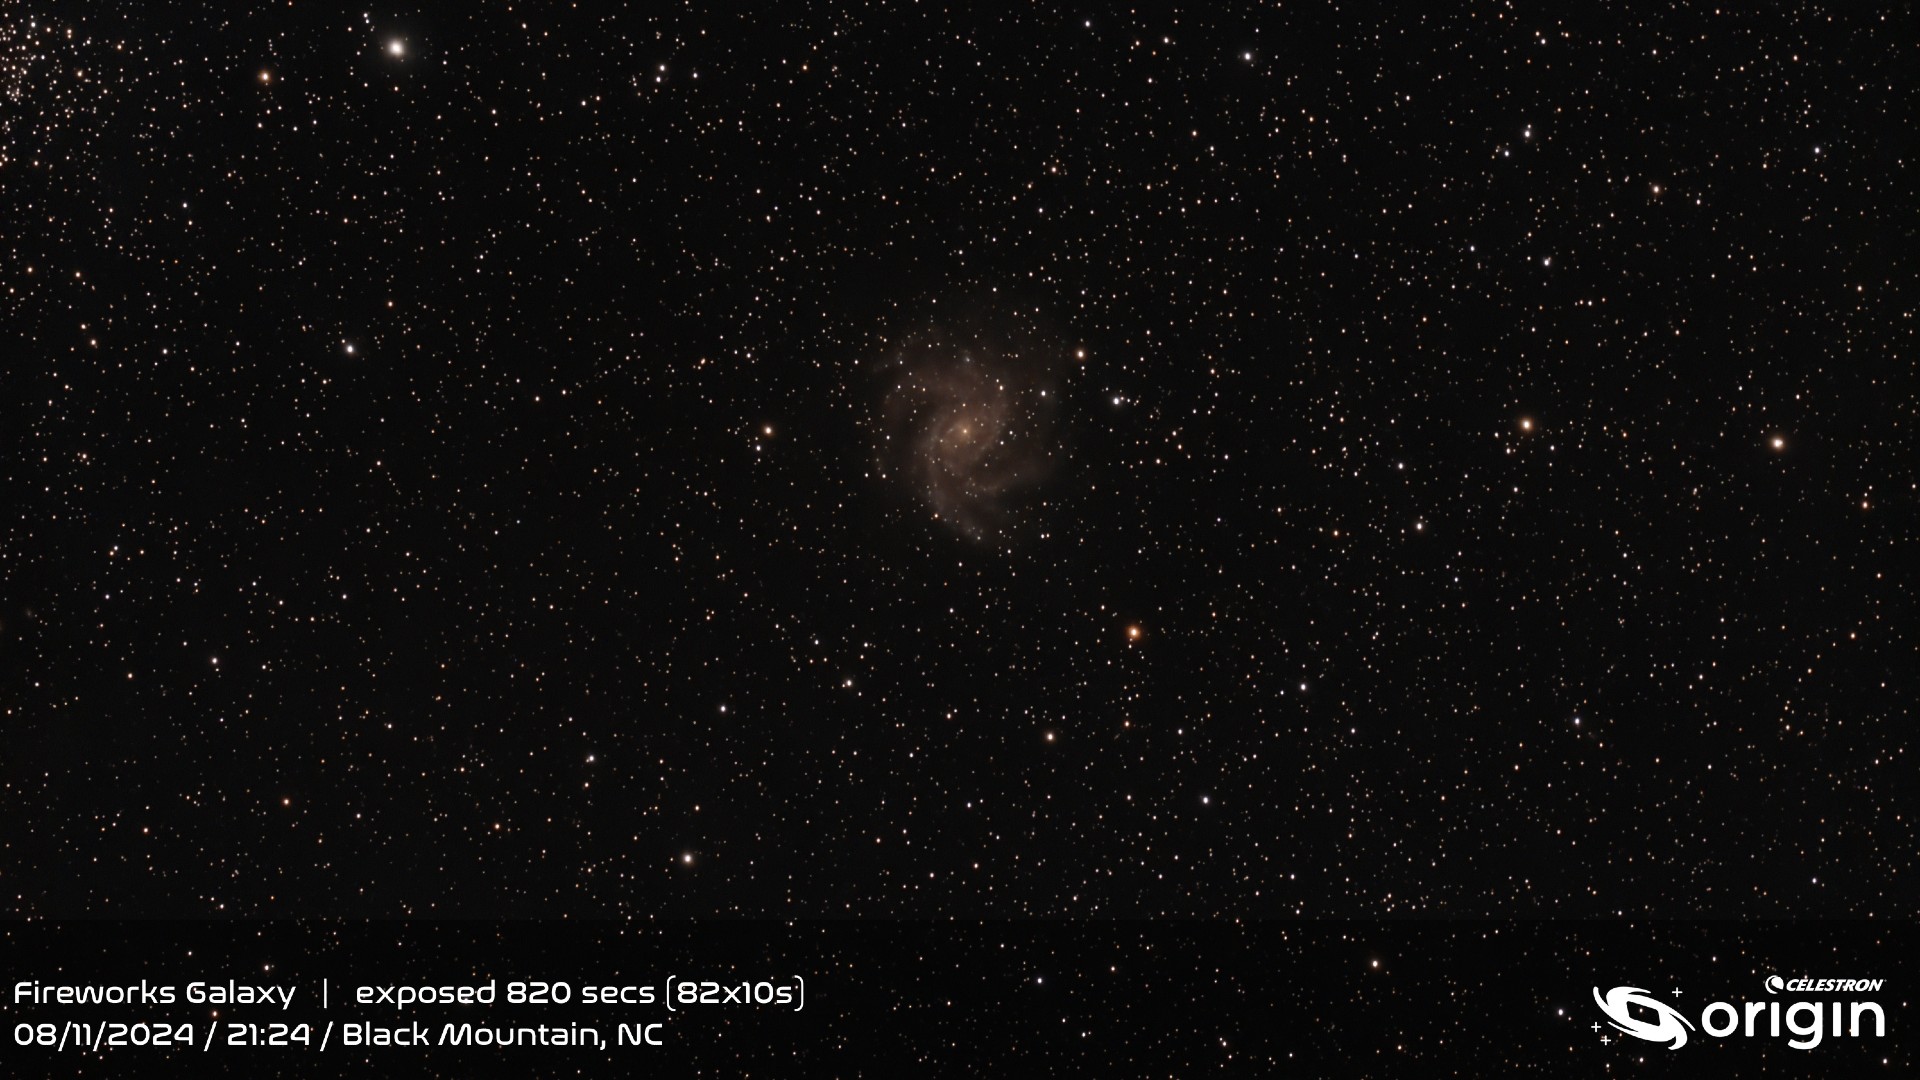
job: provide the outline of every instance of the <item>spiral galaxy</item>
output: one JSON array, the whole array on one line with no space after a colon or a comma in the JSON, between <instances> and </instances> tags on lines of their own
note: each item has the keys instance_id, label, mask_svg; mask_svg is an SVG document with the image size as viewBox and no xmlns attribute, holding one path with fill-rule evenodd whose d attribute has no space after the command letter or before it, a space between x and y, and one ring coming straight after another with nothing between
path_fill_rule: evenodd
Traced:
<instances>
[{"instance_id":1,"label":"spiral galaxy","mask_svg":"<svg viewBox=\"0 0 1920 1080\"><path fill-rule=\"evenodd\" d=\"M897 486L951 530L976 541L1005 537L1016 507L1016 496L1039 485L1053 473L1058 457L1056 416L1059 397L1053 374L1064 352L1034 321L1011 312L998 318L930 326L897 342L883 368L884 381L877 413L877 472L884 482Z\"/></svg>"}]
</instances>

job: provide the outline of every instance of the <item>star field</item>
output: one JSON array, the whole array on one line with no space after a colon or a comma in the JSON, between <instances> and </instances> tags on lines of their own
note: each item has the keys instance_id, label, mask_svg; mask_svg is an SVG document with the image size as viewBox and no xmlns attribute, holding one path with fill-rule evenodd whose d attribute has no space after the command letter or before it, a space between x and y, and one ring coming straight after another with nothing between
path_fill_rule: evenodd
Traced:
<instances>
[{"instance_id":1,"label":"star field","mask_svg":"<svg viewBox=\"0 0 1920 1080\"><path fill-rule=\"evenodd\" d=\"M1914 347L1910 12L1679 7L1576 16L1500 7L1404 14L1248 7L1120 12L782 6L754 16L632 8L82 13L0 4L0 321L8 336L0 477L0 721L0 903L11 916L407 916L1896 917L1913 915Z\"/></svg>"}]
</instances>

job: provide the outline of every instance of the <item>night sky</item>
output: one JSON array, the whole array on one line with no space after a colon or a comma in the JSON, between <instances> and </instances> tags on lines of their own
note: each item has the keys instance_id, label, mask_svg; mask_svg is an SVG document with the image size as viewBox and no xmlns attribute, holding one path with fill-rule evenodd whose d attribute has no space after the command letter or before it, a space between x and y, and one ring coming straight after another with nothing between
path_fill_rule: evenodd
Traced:
<instances>
[{"instance_id":1,"label":"night sky","mask_svg":"<svg viewBox=\"0 0 1920 1080\"><path fill-rule=\"evenodd\" d=\"M525 4L333 11L328 5L96 6L80 14L5 0L0 23L0 909L12 916L1611 918L1912 916L1915 912L1915 240L1912 12L1824 6L1391 10L760 5L760 13Z\"/></svg>"}]
</instances>

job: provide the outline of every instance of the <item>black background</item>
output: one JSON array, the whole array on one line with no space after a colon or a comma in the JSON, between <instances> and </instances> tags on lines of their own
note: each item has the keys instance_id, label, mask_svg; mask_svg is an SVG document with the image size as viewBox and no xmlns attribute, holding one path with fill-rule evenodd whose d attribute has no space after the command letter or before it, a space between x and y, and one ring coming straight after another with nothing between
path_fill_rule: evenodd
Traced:
<instances>
[{"instance_id":1,"label":"black background","mask_svg":"<svg viewBox=\"0 0 1920 1080\"><path fill-rule=\"evenodd\" d=\"M889 1076L908 1071L938 1075L1579 1076L1899 1076L1911 1072L1910 1003L1898 974L1915 949L1910 928L1851 923L1489 922L1483 920L1274 923L1080 921L538 924L444 923L375 924L285 920L262 924L94 923L16 928L5 940L9 976L58 985L213 982L297 984L295 1007L204 1007L9 1007L6 1023L84 1020L193 1022L201 1039L209 1022L312 1023L307 1047L227 1047L225 1026L213 1050L7 1051L8 1057L96 1075L151 1075L174 1068L215 1075L344 1075L371 1067L387 1075L794 1075ZM1877 1000L1886 1015L1886 1037L1831 1037L1804 1051L1768 1035L1715 1038L1696 1030L1679 1050L1616 1036L1591 996L1624 985L1642 987L1696 1025L1707 1003ZM365 1048L317 1050L326 1021L403 1026L418 1019L437 1037L444 1023L594 1025L611 1044L615 1023L661 1022L662 1047L477 1049L445 1046ZM807 984L804 1009L580 1005L584 985L663 985L667 978ZM355 1005L357 987L474 985L518 979L570 982L576 1002L568 1007ZM1766 994L1763 980L1774 973L1786 978L1886 978L1879 994ZM331 1009L318 1009L320 978L329 979Z\"/></svg>"},{"instance_id":2,"label":"black background","mask_svg":"<svg viewBox=\"0 0 1920 1080\"><path fill-rule=\"evenodd\" d=\"M456 10L100 6L65 14L10 5L0 35L0 506L0 904L13 918L1211 919L1259 936L1288 920L1316 945L1394 919L1911 919L1914 458L1911 12L1657 7L1577 16L1554 8L859 9L785 4L762 12L485 6ZM1046 482L995 501L991 536L936 521L914 485L875 469L891 344L957 310L1051 326L1059 423ZM1528 925L1516 964L1597 923ZM1339 973L1347 959L1309 950L1294 968ZM1243 946L1206 938L1197 955L1238 964ZM1757 949L1775 929L1716 923Z\"/></svg>"}]
</instances>

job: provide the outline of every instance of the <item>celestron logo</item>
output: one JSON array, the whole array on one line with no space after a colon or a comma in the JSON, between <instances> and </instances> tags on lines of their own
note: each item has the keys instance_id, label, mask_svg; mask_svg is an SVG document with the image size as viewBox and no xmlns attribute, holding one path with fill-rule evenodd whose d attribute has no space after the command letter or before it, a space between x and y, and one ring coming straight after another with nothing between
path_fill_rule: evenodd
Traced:
<instances>
[{"instance_id":1,"label":"celestron logo","mask_svg":"<svg viewBox=\"0 0 1920 1080\"><path fill-rule=\"evenodd\" d=\"M1885 981L1880 979L1822 979L1800 978L1788 981L1775 974L1766 980L1766 988L1771 995L1783 991L1791 993L1852 992L1877 992Z\"/></svg>"},{"instance_id":2,"label":"celestron logo","mask_svg":"<svg viewBox=\"0 0 1920 1080\"><path fill-rule=\"evenodd\" d=\"M1726 1001L1716 1001L1702 1009L1696 1025L1674 1007L1651 996L1648 991L1635 987L1615 987L1604 995L1596 986L1591 993L1613 1029L1639 1039L1662 1044L1675 1051L1687 1044L1689 1032L1697 1030L1717 1039L1740 1033L1746 1037L1790 1035L1789 1047L1810 1051L1828 1037L1862 1037L1863 1020L1871 1017L1871 1035L1885 1037L1885 1015L1880 1005L1871 1001L1797 1001L1783 1008L1780 1001L1747 1001L1738 1006ZM1877 992L1885 982L1878 979L1788 979L1775 975L1764 980L1768 994Z\"/></svg>"}]
</instances>

